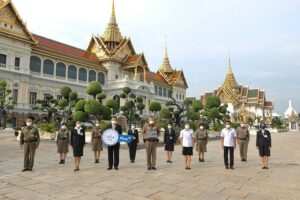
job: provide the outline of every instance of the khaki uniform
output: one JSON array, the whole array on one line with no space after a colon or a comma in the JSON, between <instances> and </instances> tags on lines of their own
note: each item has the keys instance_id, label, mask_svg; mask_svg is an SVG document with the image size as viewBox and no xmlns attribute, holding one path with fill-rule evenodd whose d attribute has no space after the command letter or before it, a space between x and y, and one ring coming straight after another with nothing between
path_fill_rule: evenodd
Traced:
<instances>
[{"instance_id":1,"label":"khaki uniform","mask_svg":"<svg viewBox=\"0 0 300 200\"><path fill-rule=\"evenodd\" d=\"M202 152L207 152L207 146L208 138L208 134L207 130L203 129L197 129L195 133L195 137L197 141L196 150Z\"/></svg>"},{"instance_id":2,"label":"khaki uniform","mask_svg":"<svg viewBox=\"0 0 300 200\"><path fill-rule=\"evenodd\" d=\"M146 124L143 129L143 132L142 132L144 140L145 140L145 145L147 157L147 166L150 167L155 167L156 163L156 150L158 141L158 137L160 133L160 128L154 124L155 125ZM150 136L154 133L156 133L157 136L156 137Z\"/></svg>"},{"instance_id":3,"label":"khaki uniform","mask_svg":"<svg viewBox=\"0 0 300 200\"><path fill-rule=\"evenodd\" d=\"M65 130L62 129L58 131L57 139L56 144L57 142L57 153L68 153L68 146L70 143L70 134L69 130L65 129L67 130Z\"/></svg>"},{"instance_id":4,"label":"khaki uniform","mask_svg":"<svg viewBox=\"0 0 300 200\"><path fill-rule=\"evenodd\" d=\"M39 146L40 138L39 132L37 128L32 126L30 127L24 127L21 132L20 139L20 145L24 145L24 169L28 169L32 170L34 163L35 149Z\"/></svg>"},{"instance_id":5,"label":"khaki uniform","mask_svg":"<svg viewBox=\"0 0 300 200\"><path fill-rule=\"evenodd\" d=\"M99 128L94 128L92 132L91 142L92 144L92 151L103 151L102 135L102 130Z\"/></svg>"},{"instance_id":6,"label":"khaki uniform","mask_svg":"<svg viewBox=\"0 0 300 200\"><path fill-rule=\"evenodd\" d=\"M237 135L237 139L239 140L237 140L239 145L240 153L241 160L247 160L247 155L249 140L250 140L250 136L249 131L247 127L239 127L236 129Z\"/></svg>"}]
</instances>

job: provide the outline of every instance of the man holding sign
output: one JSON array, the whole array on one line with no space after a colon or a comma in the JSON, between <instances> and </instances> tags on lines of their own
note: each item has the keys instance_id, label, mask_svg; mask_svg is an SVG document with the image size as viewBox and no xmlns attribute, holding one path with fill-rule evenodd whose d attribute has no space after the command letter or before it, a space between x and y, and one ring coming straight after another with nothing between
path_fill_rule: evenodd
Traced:
<instances>
[{"instance_id":1,"label":"man holding sign","mask_svg":"<svg viewBox=\"0 0 300 200\"><path fill-rule=\"evenodd\" d=\"M146 123L143 129L143 132L142 132L145 143L146 152L147 156L147 164L148 170L152 170L150 169L156 170L156 166L155 168L156 162L156 150L158 141L158 137L160 132L160 128L155 124L155 119L152 117L150 117L148 123Z\"/></svg>"},{"instance_id":2,"label":"man holding sign","mask_svg":"<svg viewBox=\"0 0 300 200\"><path fill-rule=\"evenodd\" d=\"M108 166L107 170L111 170L113 165L114 165L115 170L118 170L119 162L119 151L120 145L119 141L113 145L109 146L108 147L108 162L109 168ZM122 127L118 124L117 123L117 119L114 115L111 119L111 123L107 128L107 130L113 130L117 132L118 132L118 134L122 135ZM116 137L115 139L118 140L118 135L114 136ZM113 141L114 138L112 138Z\"/></svg>"}]
</instances>

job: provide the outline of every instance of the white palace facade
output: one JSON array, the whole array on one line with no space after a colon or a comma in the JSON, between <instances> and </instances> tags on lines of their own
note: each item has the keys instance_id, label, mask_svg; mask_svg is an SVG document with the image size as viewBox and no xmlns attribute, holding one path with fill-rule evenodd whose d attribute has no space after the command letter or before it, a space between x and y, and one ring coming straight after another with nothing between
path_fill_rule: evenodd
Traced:
<instances>
[{"instance_id":1,"label":"white palace facade","mask_svg":"<svg viewBox=\"0 0 300 200\"><path fill-rule=\"evenodd\" d=\"M143 114L146 115L152 114L148 111L148 105L154 100L163 104L169 100L168 88L173 88L173 96L177 101L182 102L186 97L186 91L188 86L182 70L178 71L171 67L166 48L164 57L161 65L156 72L151 72L144 54L135 52L131 39L122 35L120 31L117 23L115 14L114 3L110 20L102 35L93 35L86 49L81 49L38 35L34 34L29 31L11 0L0 0L0 80L5 80L12 91L12 96L15 103L15 109L11 111L10 115L13 120L14 126L20 126L23 122L24 117L29 114L36 115L42 114L32 110L32 105L34 105L37 99L43 99L44 95L50 94L60 100L60 87L67 86L78 93L79 97L87 99L91 97L86 94L87 85L92 81L97 81L101 84L108 99L114 98L121 106L124 102L119 97L124 87L128 87L132 88L135 94L142 97L146 106Z\"/></svg>"}]
</instances>

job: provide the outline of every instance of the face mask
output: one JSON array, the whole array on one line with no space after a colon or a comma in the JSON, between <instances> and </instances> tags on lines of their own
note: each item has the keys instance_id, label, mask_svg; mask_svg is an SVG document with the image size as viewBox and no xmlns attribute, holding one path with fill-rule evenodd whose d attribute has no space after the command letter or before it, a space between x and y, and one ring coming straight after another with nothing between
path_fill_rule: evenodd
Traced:
<instances>
[{"instance_id":1,"label":"face mask","mask_svg":"<svg viewBox=\"0 0 300 200\"><path fill-rule=\"evenodd\" d=\"M99 123L94 124L97 126L95 127L99 127Z\"/></svg>"},{"instance_id":2,"label":"face mask","mask_svg":"<svg viewBox=\"0 0 300 200\"><path fill-rule=\"evenodd\" d=\"M228 130L231 126L227 124L226 127Z\"/></svg>"},{"instance_id":3,"label":"face mask","mask_svg":"<svg viewBox=\"0 0 300 200\"><path fill-rule=\"evenodd\" d=\"M115 121L111 121L112 124L115 125L118 123Z\"/></svg>"},{"instance_id":4,"label":"face mask","mask_svg":"<svg viewBox=\"0 0 300 200\"><path fill-rule=\"evenodd\" d=\"M130 127L133 129L136 127L133 125Z\"/></svg>"},{"instance_id":5,"label":"face mask","mask_svg":"<svg viewBox=\"0 0 300 200\"><path fill-rule=\"evenodd\" d=\"M62 128L60 129L66 129L66 126L64 125L60 127Z\"/></svg>"},{"instance_id":6,"label":"face mask","mask_svg":"<svg viewBox=\"0 0 300 200\"><path fill-rule=\"evenodd\" d=\"M204 126L200 126L200 129L204 129Z\"/></svg>"},{"instance_id":7,"label":"face mask","mask_svg":"<svg viewBox=\"0 0 300 200\"><path fill-rule=\"evenodd\" d=\"M26 122L27 127L28 126L32 126L32 122Z\"/></svg>"},{"instance_id":8,"label":"face mask","mask_svg":"<svg viewBox=\"0 0 300 200\"><path fill-rule=\"evenodd\" d=\"M245 124L241 124L241 127L245 127Z\"/></svg>"},{"instance_id":9,"label":"face mask","mask_svg":"<svg viewBox=\"0 0 300 200\"><path fill-rule=\"evenodd\" d=\"M173 126L168 126L169 129L173 128L171 127Z\"/></svg>"},{"instance_id":10,"label":"face mask","mask_svg":"<svg viewBox=\"0 0 300 200\"><path fill-rule=\"evenodd\" d=\"M154 123L154 121L149 121L149 124L153 125Z\"/></svg>"},{"instance_id":11,"label":"face mask","mask_svg":"<svg viewBox=\"0 0 300 200\"><path fill-rule=\"evenodd\" d=\"M79 128L81 127L81 124L76 124L76 127Z\"/></svg>"},{"instance_id":12,"label":"face mask","mask_svg":"<svg viewBox=\"0 0 300 200\"><path fill-rule=\"evenodd\" d=\"M261 128L264 129L266 128L266 125L261 125Z\"/></svg>"},{"instance_id":13,"label":"face mask","mask_svg":"<svg viewBox=\"0 0 300 200\"><path fill-rule=\"evenodd\" d=\"M189 125L185 125L185 129L187 130L191 127Z\"/></svg>"}]
</instances>

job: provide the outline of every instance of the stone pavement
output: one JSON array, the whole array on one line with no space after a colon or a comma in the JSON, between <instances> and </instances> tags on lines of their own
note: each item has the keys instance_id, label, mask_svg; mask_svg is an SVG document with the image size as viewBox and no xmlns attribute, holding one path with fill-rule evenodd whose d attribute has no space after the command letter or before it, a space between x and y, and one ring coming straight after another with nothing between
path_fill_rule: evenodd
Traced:
<instances>
[{"instance_id":1,"label":"stone pavement","mask_svg":"<svg viewBox=\"0 0 300 200\"><path fill-rule=\"evenodd\" d=\"M197 156L193 155L192 167L190 171L184 169L181 153L179 145L175 148L173 164L166 163L166 157L163 147L158 149L157 171L146 171L145 149L140 149L137 153L137 160L135 164L129 163L128 149L120 149L120 171L107 171L107 152L105 148L101 156L101 164L94 164L91 146L86 146L80 172L72 171L71 154L67 158L65 165L58 165L58 157L55 144L50 142L43 142L38 149L33 172L21 172L23 160L23 154L13 136L6 136L0 133L0 199L35 199L39 200L48 199L120 199L124 200L129 199L133 200L170 199L174 200L179 199L207 199L211 200L224 199L232 200L237 199L251 199L255 200L266 199L300 199L300 133L283 133L272 135L273 142L272 155L269 170L261 170L260 161L255 145L255 135L251 139L249 148L248 163L239 162L238 148L235 152L235 170L225 170L223 165L222 152L219 141L209 141L205 164L197 162Z\"/></svg>"}]
</instances>

